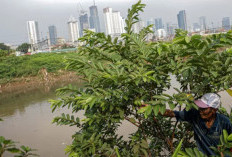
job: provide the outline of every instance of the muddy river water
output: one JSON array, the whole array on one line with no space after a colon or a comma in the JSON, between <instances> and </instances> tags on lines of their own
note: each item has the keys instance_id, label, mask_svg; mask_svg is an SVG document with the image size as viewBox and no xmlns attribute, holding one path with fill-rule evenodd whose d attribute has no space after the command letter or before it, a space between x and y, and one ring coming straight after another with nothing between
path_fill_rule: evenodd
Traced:
<instances>
[{"instance_id":1,"label":"muddy river water","mask_svg":"<svg viewBox=\"0 0 232 157\"><path fill-rule=\"evenodd\" d=\"M58 83L49 88L49 90L41 86L29 91L26 90L20 93L16 92L0 94L0 116L4 121L0 123L0 135L13 140L20 142L19 145L26 145L38 150L35 152L42 157L62 157L66 156L64 150L66 145L71 143L71 135L75 133L76 127L58 126L51 123L53 118L58 115L62 113L70 113L70 111L66 109L59 110L54 113L51 112L50 104L48 102L49 99L56 99L55 93L55 89L66 85L70 83L80 87L81 85L80 83L72 82L61 82L63 83ZM118 133L126 136L134 131L135 127L131 125L124 121ZM221 92L222 102L229 112L232 104L232 98L225 92ZM171 83L174 87L178 87L178 85L175 81ZM170 89L169 94L175 91ZM10 156L12 155L6 154L4 156Z\"/></svg>"}]
</instances>

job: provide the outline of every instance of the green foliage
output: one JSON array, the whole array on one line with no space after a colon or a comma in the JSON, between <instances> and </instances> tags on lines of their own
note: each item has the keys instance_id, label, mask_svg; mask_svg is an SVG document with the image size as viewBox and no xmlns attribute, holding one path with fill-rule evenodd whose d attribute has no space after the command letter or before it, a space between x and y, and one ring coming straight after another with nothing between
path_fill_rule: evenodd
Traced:
<instances>
[{"instance_id":1,"label":"green foliage","mask_svg":"<svg viewBox=\"0 0 232 157\"><path fill-rule=\"evenodd\" d=\"M1 50L0 48L0 58L3 57L7 56L8 55L8 51L6 50Z\"/></svg>"},{"instance_id":2,"label":"green foliage","mask_svg":"<svg viewBox=\"0 0 232 157\"><path fill-rule=\"evenodd\" d=\"M15 157L22 157L35 156L39 156L36 154L31 152L35 151L36 150L29 148L31 147L23 146L23 145L18 148L17 148L15 144L17 143L9 139L5 139L5 137L1 136L0 136L0 157L2 157L5 152L10 152L8 153L16 154ZM0 117L0 121L4 121L1 119Z\"/></svg>"},{"instance_id":3,"label":"green foliage","mask_svg":"<svg viewBox=\"0 0 232 157\"><path fill-rule=\"evenodd\" d=\"M0 50L9 50L10 48L10 47L4 44L5 43L0 43Z\"/></svg>"},{"instance_id":4,"label":"green foliage","mask_svg":"<svg viewBox=\"0 0 232 157\"><path fill-rule=\"evenodd\" d=\"M0 157L2 157L5 152L10 152L8 153L16 154L15 157L23 157L34 156L38 156L37 154L31 153L34 151L36 150L29 148L31 147L24 146L20 146L20 148L17 148L15 144L17 144L13 141L8 139L6 139L2 136L0 136Z\"/></svg>"},{"instance_id":5,"label":"green foliage","mask_svg":"<svg viewBox=\"0 0 232 157\"><path fill-rule=\"evenodd\" d=\"M169 156L174 152L174 148L178 146L178 141L183 140L183 148L193 147L194 143L190 140L194 134L190 131L191 127L185 123L180 123L160 115L159 112L164 113L169 106L173 110L176 106L180 110L185 106L187 110L195 106L192 99L196 98L206 92L217 92L228 88L231 84L231 57L230 49L219 53L217 48L230 45L231 33L215 35L207 37L197 36L188 37L186 32L177 31L176 39L169 43L165 42L149 43L145 41L146 37L151 31L150 26L146 27L137 34L132 31L132 25L138 21L139 11L143 11L144 5L139 1L128 10L128 16L126 20L126 33L117 38L113 38L102 33L97 33L87 30L84 36L80 39L84 44L74 58L67 60L68 65L67 68L76 71L79 76L85 81L84 89L76 89L70 86L57 90L61 97L59 100L51 100L52 107L53 111L59 108L67 107L72 109L73 114L78 115L80 111L84 111L85 118L80 120L68 115L64 115L53 120L59 125L77 126L78 130L73 136L73 143L65 149L69 155L81 157L88 156L160 156ZM138 128L130 135L128 141L118 135L116 131L125 120ZM172 95L165 94L167 90L171 88L170 75L176 76L177 80L181 85L181 89L176 89L176 94ZM141 108L142 103L150 104ZM194 95L187 95L190 93Z\"/></svg>"},{"instance_id":6,"label":"green foliage","mask_svg":"<svg viewBox=\"0 0 232 157\"><path fill-rule=\"evenodd\" d=\"M232 156L232 152L230 150L232 147L232 134L228 135L227 131L225 130L223 130L223 134L220 137L220 144L216 147L211 147L215 154L214 156L217 157L228 156ZM196 148L185 148L182 152L181 149L182 141L181 141L178 146L172 157L208 157L205 155L200 151Z\"/></svg>"},{"instance_id":7,"label":"green foliage","mask_svg":"<svg viewBox=\"0 0 232 157\"><path fill-rule=\"evenodd\" d=\"M2 58L0 58L0 84L5 82L6 80L10 80L13 78L25 76L36 76L41 69L44 68L49 72L56 72L61 69L65 69L65 65L64 61L68 58L72 58L75 54L75 53L59 53L50 54L52 53L47 53L45 54L37 54L29 56L20 56L18 57L14 56L10 56Z\"/></svg>"},{"instance_id":8,"label":"green foliage","mask_svg":"<svg viewBox=\"0 0 232 157\"><path fill-rule=\"evenodd\" d=\"M31 47L31 45L27 43L22 43L24 44L19 45L16 50L22 52L27 53L29 48Z\"/></svg>"},{"instance_id":9,"label":"green foliage","mask_svg":"<svg viewBox=\"0 0 232 157\"><path fill-rule=\"evenodd\" d=\"M58 117L54 118L53 123L56 123L58 125L63 125L76 126L80 126L80 122L79 124L80 121L78 117L75 119L73 115L71 116L68 114L65 115L64 112L61 117Z\"/></svg>"},{"instance_id":10,"label":"green foliage","mask_svg":"<svg viewBox=\"0 0 232 157\"><path fill-rule=\"evenodd\" d=\"M176 56L170 61L174 65L173 70L174 70L173 74L177 76L177 80L181 83L181 88L184 92L193 93L197 97L202 95L208 92L216 92L230 88L232 85L232 53L230 53L230 49L224 50L222 52L218 52L218 48L224 47L228 45L232 45L232 33L231 31L225 34L215 34L211 36L203 37L199 35L188 36L186 35L180 35L173 40L173 54L171 54Z\"/></svg>"}]
</instances>

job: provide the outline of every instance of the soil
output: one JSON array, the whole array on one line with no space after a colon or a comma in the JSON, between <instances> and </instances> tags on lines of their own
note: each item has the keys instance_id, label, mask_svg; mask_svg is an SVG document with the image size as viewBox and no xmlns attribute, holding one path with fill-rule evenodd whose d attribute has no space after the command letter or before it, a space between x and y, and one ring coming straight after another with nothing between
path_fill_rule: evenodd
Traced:
<instances>
[{"instance_id":1,"label":"soil","mask_svg":"<svg viewBox=\"0 0 232 157\"><path fill-rule=\"evenodd\" d=\"M80 79L76 74L75 72L60 71L57 73L49 73L45 70L47 69L41 69L37 76L30 76L26 77L16 78L12 80L8 83L2 84L0 84L0 94L3 93L19 92L26 89L28 90L36 88L39 86L44 86L49 88L50 87L54 84L58 82L63 82L61 81L69 82L80 81Z\"/></svg>"}]
</instances>

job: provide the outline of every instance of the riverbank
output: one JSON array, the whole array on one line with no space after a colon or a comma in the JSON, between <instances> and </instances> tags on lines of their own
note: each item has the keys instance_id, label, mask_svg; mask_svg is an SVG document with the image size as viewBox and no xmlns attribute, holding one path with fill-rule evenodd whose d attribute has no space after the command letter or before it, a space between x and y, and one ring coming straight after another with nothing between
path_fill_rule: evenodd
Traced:
<instances>
[{"instance_id":1,"label":"riverbank","mask_svg":"<svg viewBox=\"0 0 232 157\"><path fill-rule=\"evenodd\" d=\"M79 82L81 81L77 75L76 76L75 72L65 71L61 71L61 70L55 73L48 73L46 69L41 69L38 74L39 75L34 76L30 76L17 78L12 79L10 82L2 84L0 84L0 94L7 93L12 93L10 92L19 93L23 93L26 91L28 91L33 90L39 86L44 86L45 88L45 92L50 90L49 89L54 85L52 84L57 84L58 82L62 83L63 82Z\"/></svg>"}]
</instances>

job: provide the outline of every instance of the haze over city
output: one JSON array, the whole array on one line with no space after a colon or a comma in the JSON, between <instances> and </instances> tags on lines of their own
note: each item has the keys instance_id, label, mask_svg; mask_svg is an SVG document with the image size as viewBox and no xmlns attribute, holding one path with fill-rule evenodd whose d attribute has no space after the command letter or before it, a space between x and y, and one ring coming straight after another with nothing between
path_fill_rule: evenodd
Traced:
<instances>
[{"instance_id":1,"label":"haze over city","mask_svg":"<svg viewBox=\"0 0 232 157\"><path fill-rule=\"evenodd\" d=\"M14 0L1 0L0 4L1 8L0 13L0 17L1 21L0 26L0 42L12 44L20 44L24 42L28 42L28 39L26 23L27 21L34 20L39 23L39 30L42 37L46 37L48 30L48 26L53 25L57 26L57 32L58 36L68 39L68 28L67 23L70 16L71 15L78 19L81 8L89 12L89 7L93 4L93 0L20 0L22 1ZM150 18L162 18L164 25L168 22L175 24L177 24L177 15L180 10L186 10L187 19L188 25L192 25L194 22L198 22L200 16L205 16L207 20L207 24L211 26L213 22L214 27L220 27L222 22L222 17L232 17L232 10L231 8L232 4L232 0L165 0L161 1L155 0L143 0L143 3L147 4L147 5L144 11L141 15L141 19L146 22ZM138 0L95 0L96 4L98 8L99 15L102 31L104 31L103 8L110 7L116 10L121 12L122 17L126 17L128 8Z\"/></svg>"}]
</instances>

